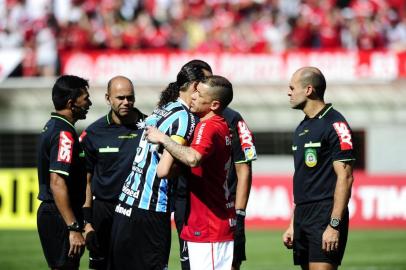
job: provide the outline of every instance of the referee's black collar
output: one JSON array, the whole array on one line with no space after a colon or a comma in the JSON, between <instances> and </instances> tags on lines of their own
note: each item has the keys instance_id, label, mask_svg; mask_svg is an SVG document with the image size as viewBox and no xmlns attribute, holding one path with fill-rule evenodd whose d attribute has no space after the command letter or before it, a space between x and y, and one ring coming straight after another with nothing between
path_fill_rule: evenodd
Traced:
<instances>
[{"instance_id":1,"label":"referee's black collar","mask_svg":"<svg viewBox=\"0 0 406 270\"><path fill-rule=\"evenodd\" d=\"M127 124L126 125L132 126L136 126L137 122L141 119L141 120L145 119L146 115L145 115L140 111L136 108L133 108L133 111L136 112L137 116L137 119L133 122L135 123ZM113 111L111 109L108 114L106 116L106 120L108 125L118 125L113 121L112 116Z\"/></svg>"},{"instance_id":2,"label":"referee's black collar","mask_svg":"<svg viewBox=\"0 0 406 270\"><path fill-rule=\"evenodd\" d=\"M74 127L74 126L66 117L61 114L54 112L51 113L51 118L58 119L65 122L70 125L73 129Z\"/></svg>"},{"instance_id":3,"label":"referee's black collar","mask_svg":"<svg viewBox=\"0 0 406 270\"><path fill-rule=\"evenodd\" d=\"M320 119L324 117L333 107L331 103L327 103L320 112L315 115L315 116L311 118L306 115L305 118L306 119Z\"/></svg>"}]
</instances>

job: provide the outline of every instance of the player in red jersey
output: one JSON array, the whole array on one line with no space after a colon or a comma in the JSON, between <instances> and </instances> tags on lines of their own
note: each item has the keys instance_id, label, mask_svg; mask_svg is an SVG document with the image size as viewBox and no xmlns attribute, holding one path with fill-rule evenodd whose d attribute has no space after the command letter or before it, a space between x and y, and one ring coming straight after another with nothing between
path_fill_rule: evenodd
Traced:
<instances>
[{"instance_id":1,"label":"player in red jersey","mask_svg":"<svg viewBox=\"0 0 406 270\"><path fill-rule=\"evenodd\" d=\"M190 210L180 236L187 241L191 269L231 269L233 257L233 232L235 224L235 209L230 197L230 193L227 186L227 178L231 163L231 138L227 124L222 115L223 111L232 100L233 92L231 83L222 76L209 76L198 84L195 92L192 96L191 111L201 118L195 130L194 136L190 147L179 145L169 137L152 127L148 127L147 138L150 142L162 144L165 149L175 158L184 164L192 167L187 178L189 185ZM170 166L165 167L165 164L160 164L162 170L171 170Z\"/></svg>"}]
</instances>

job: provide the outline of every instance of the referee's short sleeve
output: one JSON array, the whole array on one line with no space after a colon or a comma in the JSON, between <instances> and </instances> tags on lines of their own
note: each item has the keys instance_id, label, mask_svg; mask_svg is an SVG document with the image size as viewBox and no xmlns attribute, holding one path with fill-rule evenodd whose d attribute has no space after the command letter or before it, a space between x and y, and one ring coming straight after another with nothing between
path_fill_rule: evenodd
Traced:
<instances>
[{"instance_id":1,"label":"referee's short sleeve","mask_svg":"<svg viewBox=\"0 0 406 270\"><path fill-rule=\"evenodd\" d=\"M74 136L71 131L59 130L53 135L51 140L50 159L50 166L49 168L50 172L55 172L61 175L65 176L69 176L72 164L74 143L75 143Z\"/></svg>"},{"instance_id":2,"label":"referee's short sleeve","mask_svg":"<svg viewBox=\"0 0 406 270\"><path fill-rule=\"evenodd\" d=\"M352 132L347 122L342 120L338 120L330 124L329 130L329 134L328 139L331 146L332 158L333 161L343 161L343 162L355 160L353 151L354 147L353 143Z\"/></svg>"}]
</instances>

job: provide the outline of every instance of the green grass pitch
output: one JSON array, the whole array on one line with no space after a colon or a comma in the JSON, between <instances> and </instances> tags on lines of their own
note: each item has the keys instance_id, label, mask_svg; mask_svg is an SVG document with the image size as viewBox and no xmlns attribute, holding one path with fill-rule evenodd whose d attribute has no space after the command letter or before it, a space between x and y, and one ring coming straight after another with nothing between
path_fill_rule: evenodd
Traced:
<instances>
[{"instance_id":1,"label":"green grass pitch","mask_svg":"<svg viewBox=\"0 0 406 270\"><path fill-rule=\"evenodd\" d=\"M406 270L406 230L394 230L382 231L368 230L364 231L358 230L351 230L346 252L341 269L358 270ZM247 231L247 253L248 261L244 263L242 269L249 270L282 270L301 269L292 265L292 259L291 252L283 247L281 239L282 231L260 231ZM34 270L47 269L36 231L0 231L0 269L14 270L27 269ZM174 233L173 236L172 246L169 269L180 269L178 261L178 243ZM87 269L87 251L81 261L81 269Z\"/></svg>"}]
</instances>

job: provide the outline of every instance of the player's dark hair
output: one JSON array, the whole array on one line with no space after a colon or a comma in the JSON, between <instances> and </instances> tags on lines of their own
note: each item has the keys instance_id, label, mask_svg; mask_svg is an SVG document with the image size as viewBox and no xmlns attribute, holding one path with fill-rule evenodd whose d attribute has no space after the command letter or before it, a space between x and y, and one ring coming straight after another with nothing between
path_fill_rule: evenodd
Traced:
<instances>
[{"instance_id":1,"label":"player's dark hair","mask_svg":"<svg viewBox=\"0 0 406 270\"><path fill-rule=\"evenodd\" d=\"M232 85L230 81L224 77L216 75L212 75L207 77L203 80L200 82L209 86L212 92L212 98L219 101L221 110L223 110L229 105L233 98L233 89Z\"/></svg>"},{"instance_id":2,"label":"player's dark hair","mask_svg":"<svg viewBox=\"0 0 406 270\"><path fill-rule=\"evenodd\" d=\"M302 87L306 87L306 86L310 85L314 88L315 92L315 93L320 100L324 100L324 95L326 87L326 81L324 76L321 71L317 68L313 67L306 67L301 70L300 77L300 79Z\"/></svg>"},{"instance_id":3,"label":"player's dark hair","mask_svg":"<svg viewBox=\"0 0 406 270\"><path fill-rule=\"evenodd\" d=\"M204 73L202 69L196 66L189 65L185 64L181 69L177 75L177 81L169 84L166 89L161 92L160 99L158 103L158 108L170 102L176 101L179 96L179 91L186 91L190 83L204 79Z\"/></svg>"},{"instance_id":4,"label":"player's dark hair","mask_svg":"<svg viewBox=\"0 0 406 270\"><path fill-rule=\"evenodd\" d=\"M88 81L84 79L77 76L71 75L61 75L56 81L52 89L52 99L54 106L55 110L60 110L65 109L67 104L70 99L74 101L81 95L83 90L87 90L89 86Z\"/></svg>"},{"instance_id":5,"label":"player's dark hair","mask_svg":"<svg viewBox=\"0 0 406 270\"><path fill-rule=\"evenodd\" d=\"M188 66L192 66L209 71L211 73L213 73L210 65L206 62L202 60L198 59L194 59L185 64L183 67Z\"/></svg>"}]
</instances>

